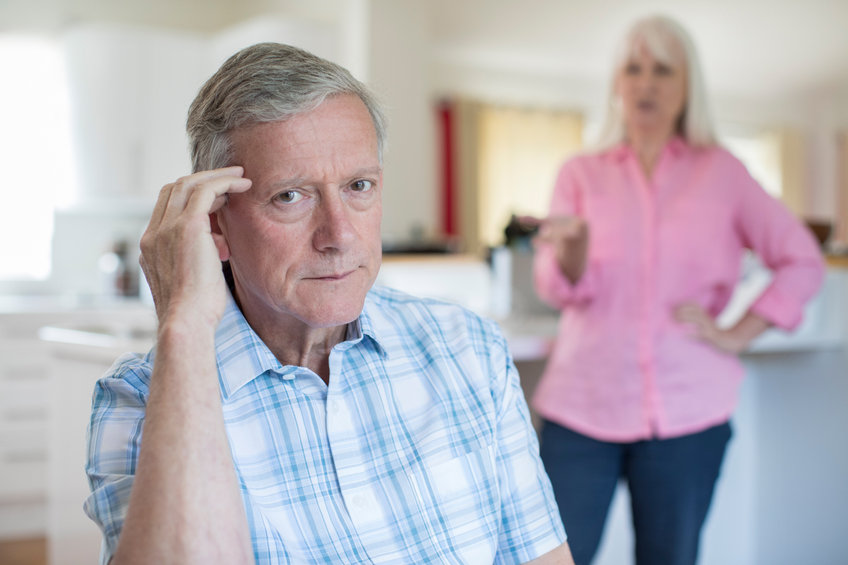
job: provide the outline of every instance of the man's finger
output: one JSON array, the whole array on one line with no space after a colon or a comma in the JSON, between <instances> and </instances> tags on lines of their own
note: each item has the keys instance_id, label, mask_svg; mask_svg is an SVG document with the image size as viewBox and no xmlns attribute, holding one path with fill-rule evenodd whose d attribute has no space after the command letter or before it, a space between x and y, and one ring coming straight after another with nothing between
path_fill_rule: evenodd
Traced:
<instances>
[{"instance_id":1,"label":"man's finger","mask_svg":"<svg viewBox=\"0 0 848 565\"><path fill-rule=\"evenodd\" d=\"M159 193L150 219L148 223L151 226L156 226L160 224L165 212L170 195L170 192L173 187L173 183L169 183L162 188Z\"/></svg>"},{"instance_id":2,"label":"man's finger","mask_svg":"<svg viewBox=\"0 0 848 565\"><path fill-rule=\"evenodd\" d=\"M243 166L234 166L198 172L179 179L163 188L163 193L167 192L167 198L164 203L164 207L156 218L159 223L165 215L182 212L192 193L200 186L208 184L213 191L218 192L221 179L230 179L243 178ZM230 182L225 180L225 185Z\"/></svg>"},{"instance_id":3,"label":"man's finger","mask_svg":"<svg viewBox=\"0 0 848 565\"><path fill-rule=\"evenodd\" d=\"M238 176L215 176L194 184L177 184L172 190L165 212L164 219L170 218L174 221L184 213L195 214L206 214L210 213L224 204L226 194L233 192L242 192L250 188L252 184L251 180Z\"/></svg>"},{"instance_id":4,"label":"man's finger","mask_svg":"<svg viewBox=\"0 0 848 565\"><path fill-rule=\"evenodd\" d=\"M252 187L252 180L241 177L221 177L205 183L201 186L195 188L189 196L185 208L186 212L190 213L207 214L214 212L220 208L226 203L228 194L233 193L243 192Z\"/></svg>"}]
</instances>

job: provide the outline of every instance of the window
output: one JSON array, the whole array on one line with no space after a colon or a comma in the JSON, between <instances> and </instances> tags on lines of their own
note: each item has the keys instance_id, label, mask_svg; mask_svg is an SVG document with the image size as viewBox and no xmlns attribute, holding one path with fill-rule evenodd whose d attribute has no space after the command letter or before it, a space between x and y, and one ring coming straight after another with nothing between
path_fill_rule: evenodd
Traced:
<instances>
[{"instance_id":1,"label":"window","mask_svg":"<svg viewBox=\"0 0 848 565\"><path fill-rule=\"evenodd\" d=\"M4 74L4 87L0 92L0 121L3 125L3 132L0 136L0 167L3 172L3 204L0 211L0 280L34 281L46 279L50 273L54 207L70 201L73 196L74 176L70 136L69 102L64 64L60 48L55 42L41 38L0 34L0 66Z\"/></svg>"},{"instance_id":2,"label":"window","mask_svg":"<svg viewBox=\"0 0 848 565\"><path fill-rule=\"evenodd\" d=\"M479 238L489 245L501 244L505 228L512 214L542 217L548 214L552 191L558 170L568 155L577 150L581 144L582 120L576 114L546 110L533 110L490 106L483 109L479 125L480 152L481 166L479 182L481 187L480 202L484 219L479 228Z\"/></svg>"},{"instance_id":3,"label":"window","mask_svg":"<svg viewBox=\"0 0 848 565\"><path fill-rule=\"evenodd\" d=\"M807 168L809 164L805 139L801 131L788 127L774 127L764 128L733 128L720 137L722 143L745 165L752 176L769 193L780 200L794 213L800 217L805 217L809 212L810 189Z\"/></svg>"},{"instance_id":4,"label":"window","mask_svg":"<svg viewBox=\"0 0 848 565\"><path fill-rule=\"evenodd\" d=\"M721 136L721 143L744 164L753 178L770 194L779 199L783 193L783 181L781 173L781 137L777 132L769 131L758 131L752 132L735 131Z\"/></svg>"},{"instance_id":5,"label":"window","mask_svg":"<svg viewBox=\"0 0 848 565\"><path fill-rule=\"evenodd\" d=\"M559 168L567 157L582 147L583 117L574 112L493 105L461 100L457 105L458 113L458 144L460 189L463 194L461 205L461 233L469 250L476 251L483 247L501 245L504 239L504 230L512 214L544 216L548 213L552 191Z\"/></svg>"}]
</instances>

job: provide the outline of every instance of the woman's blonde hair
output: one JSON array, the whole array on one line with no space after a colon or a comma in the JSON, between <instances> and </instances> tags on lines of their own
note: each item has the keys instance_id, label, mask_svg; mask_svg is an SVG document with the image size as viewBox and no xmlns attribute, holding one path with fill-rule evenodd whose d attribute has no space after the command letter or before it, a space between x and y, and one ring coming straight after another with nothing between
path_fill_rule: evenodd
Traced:
<instances>
[{"instance_id":1,"label":"woman's blonde hair","mask_svg":"<svg viewBox=\"0 0 848 565\"><path fill-rule=\"evenodd\" d=\"M677 125L677 133L693 146L711 146L717 143L707 100L705 85L695 45L687 31L677 22L665 16L653 16L635 22L629 29L616 53L613 77L610 85L607 112L597 144L597 149L605 149L624 141L626 135L620 104L617 99L615 79L619 71L633 55L637 47L641 45L647 46L653 57L666 64L679 64L675 59L675 53L683 54L687 72L687 98L682 115Z\"/></svg>"}]
</instances>

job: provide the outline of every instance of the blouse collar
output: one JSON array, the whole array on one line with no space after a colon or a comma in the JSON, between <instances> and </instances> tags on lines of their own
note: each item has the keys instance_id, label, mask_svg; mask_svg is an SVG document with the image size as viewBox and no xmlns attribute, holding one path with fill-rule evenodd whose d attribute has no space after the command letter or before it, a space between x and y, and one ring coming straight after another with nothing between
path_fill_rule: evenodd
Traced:
<instances>
[{"instance_id":1,"label":"blouse collar","mask_svg":"<svg viewBox=\"0 0 848 565\"><path fill-rule=\"evenodd\" d=\"M661 152L661 154L669 153L672 157L680 157L691 149L689 145L680 135L675 135L668 141ZM623 160L629 156L635 155L632 148L627 142L623 141L609 149L609 155L619 161Z\"/></svg>"}]
</instances>

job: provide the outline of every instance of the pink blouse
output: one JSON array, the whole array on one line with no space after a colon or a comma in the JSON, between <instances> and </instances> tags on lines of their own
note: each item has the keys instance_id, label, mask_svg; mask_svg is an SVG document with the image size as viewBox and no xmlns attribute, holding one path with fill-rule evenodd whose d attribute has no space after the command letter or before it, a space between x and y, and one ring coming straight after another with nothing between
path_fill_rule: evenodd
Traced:
<instances>
[{"instance_id":1,"label":"pink blouse","mask_svg":"<svg viewBox=\"0 0 848 565\"><path fill-rule=\"evenodd\" d=\"M683 325L674 319L674 307L686 302L697 302L715 317L725 308L739 279L743 250L751 248L774 274L771 283L750 309L779 328L792 329L801 321L804 303L816 293L824 276L823 258L812 235L782 204L762 190L739 161L723 148L696 149L677 137L666 145L650 180L645 177L634 153L625 144L601 153L576 157L561 167L552 200L551 215L580 215L589 222L589 258L585 273L574 286L561 274L551 245L538 246L534 263L535 286L540 298L562 311L556 343L532 402L540 416L600 440L626 442L652 437L672 437L697 432L730 419L743 373L740 360L688 335Z\"/></svg>"}]
</instances>

